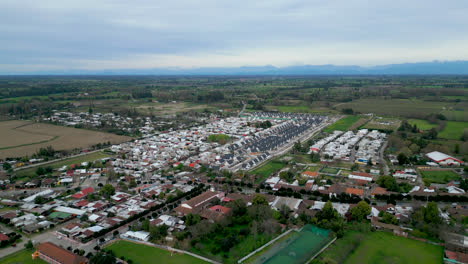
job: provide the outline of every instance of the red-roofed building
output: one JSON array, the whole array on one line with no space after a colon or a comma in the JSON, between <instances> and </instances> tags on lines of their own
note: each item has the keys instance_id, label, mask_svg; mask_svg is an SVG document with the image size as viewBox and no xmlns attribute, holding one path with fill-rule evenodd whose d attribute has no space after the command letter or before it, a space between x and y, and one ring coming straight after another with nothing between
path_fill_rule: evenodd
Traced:
<instances>
[{"instance_id":1,"label":"red-roofed building","mask_svg":"<svg viewBox=\"0 0 468 264\"><path fill-rule=\"evenodd\" d=\"M318 176L318 172L309 171L305 171L301 173L302 176L307 177L316 177Z\"/></svg>"},{"instance_id":2,"label":"red-roofed building","mask_svg":"<svg viewBox=\"0 0 468 264\"><path fill-rule=\"evenodd\" d=\"M80 199L88 195L89 194L94 192L93 188L92 187L88 187L84 189L77 193L71 196L76 199Z\"/></svg>"},{"instance_id":3,"label":"red-roofed building","mask_svg":"<svg viewBox=\"0 0 468 264\"><path fill-rule=\"evenodd\" d=\"M0 241L8 241L9 239L10 238L6 235L2 233L0 233Z\"/></svg>"},{"instance_id":4,"label":"red-roofed building","mask_svg":"<svg viewBox=\"0 0 468 264\"><path fill-rule=\"evenodd\" d=\"M387 194L387 190L385 188L379 187L377 187L372 191L371 196L374 197L376 195L383 195Z\"/></svg>"},{"instance_id":5,"label":"red-roofed building","mask_svg":"<svg viewBox=\"0 0 468 264\"><path fill-rule=\"evenodd\" d=\"M210 207L209 210L221 212L224 214L227 214L231 212L231 208L225 207L220 205L217 205Z\"/></svg>"},{"instance_id":6,"label":"red-roofed building","mask_svg":"<svg viewBox=\"0 0 468 264\"><path fill-rule=\"evenodd\" d=\"M75 206L80 208L81 207L88 205L90 203L86 200L81 200L79 201L74 204Z\"/></svg>"},{"instance_id":7,"label":"red-roofed building","mask_svg":"<svg viewBox=\"0 0 468 264\"><path fill-rule=\"evenodd\" d=\"M32 258L35 259L39 258L43 260L48 263L55 264L84 264L88 263L88 259L82 256L73 253L54 244L49 242L46 242L41 244L36 247L36 251L32 254Z\"/></svg>"},{"instance_id":8,"label":"red-roofed building","mask_svg":"<svg viewBox=\"0 0 468 264\"><path fill-rule=\"evenodd\" d=\"M359 189L347 187L345 192L348 194L352 195L363 196L364 193L362 189Z\"/></svg>"}]
</instances>

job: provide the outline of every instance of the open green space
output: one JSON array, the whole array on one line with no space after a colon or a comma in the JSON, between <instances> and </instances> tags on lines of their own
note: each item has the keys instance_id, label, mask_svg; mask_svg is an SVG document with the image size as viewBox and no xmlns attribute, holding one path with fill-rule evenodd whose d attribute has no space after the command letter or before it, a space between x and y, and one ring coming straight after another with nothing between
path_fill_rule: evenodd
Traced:
<instances>
[{"instance_id":1,"label":"open green space","mask_svg":"<svg viewBox=\"0 0 468 264\"><path fill-rule=\"evenodd\" d=\"M460 176L456 173L452 171L448 170L438 171L435 170L431 171L424 170L420 170L420 172L424 181L426 181L430 183L438 183L443 184L447 183L451 181L460 179Z\"/></svg>"},{"instance_id":2,"label":"open green space","mask_svg":"<svg viewBox=\"0 0 468 264\"><path fill-rule=\"evenodd\" d=\"M73 158L71 158L43 165L43 167L45 167L49 166L55 169L64 166L68 166L74 164L79 164L79 163L92 161L109 157L110 155L100 151L96 152L94 152L89 154ZM37 169L37 167L32 167L34 168L30 168L16 171L16 174L18 178L29 176L34 176Z\"/></svg>"},{"instance_id":3,"label":"open green space","mask_svg":"<svg viewBox=\"0 0 468 264\"><path fill-rule=\"evenodd\" d=\"M150 264L155 263L176 264L207 263L207 262L189 255L177 253L175 252L171 254L169 251L145 245L120 240L106 247L114 252L116 257L124 256L126 261L131 260L136 264Z\"/></svg>"},{"instance_id":4,"label":"open green space","mask_svg":"<svg viewBox=\"0 0 468 264\"><path fill-rule=\"evenodd\" d=\"M329 133L330 133L336 130L345 131L350 127L361 118L357 116L348 116L339 120L333 124L327 127L322 131Z\"/></svg>"},{"instance_id":5,"label":"open green space","mask_svg":"<svg viewBox=\"0 0 468 264\"><path fill-rule=\"evenodd\" d=\"M376 263L383 264L387 263L396 264L420 263L431 264L439 264L443 263L443 247L430 244L402 237L396 236L387 232L372 232L367 234L359 246L347 259L344 263L351 264L367 264Z\"/></svg>"},{"instance_id":6,"label":"open green space","mask_svg":"<svg viewBox=\"0 0 468 264\"><path fill-rule=\"evenodd\" d=\"M33 250L28 250L24 249L0 259L0 263L5 264L46 264L46 262L40 259L33 260L32 257Z\"/></svg>"},{"instance_id":7,"label":"open green space","mask_svg":"<svg viewBox=\"0 0 468 264\"><path fill-rule=\"evenodd\" d=\"M225 253L227 257L223 257L222 260L223 263L237 263L238 259L239 259L247 255L251 252L260 247L269 241L274 238L274 236L265 234L259 234L255 237L251 234L250 234L244 238L237 244L229 250L230 251ZM219 241L226 237L222 234L218 234L212 239L204 239L200 241L202 250L193 246L190 251L194 252L193 253L201 255L211 259L218 259L225 254L224 251L213 255L212 250L219 247ZM242 229L248 228L248 225L238 225L230 227L226 227L228 233L234 232L238 231Z\"/></svg>"},{"instance_id":8,"label":"open green space","mask_svg":"<svg viewBox=\"0 0 468 264\"><path fill-rule=\"evenodd\" d=\"M340 169L334 168L325 167L321 169L320 170L319 172L323 173L332 174L336 174L340 171L338 170Z\"/></svg>"},{"instance_id":9,"label":"open green space","mask_svg":"<svg viewBox=\"0 0 468 264\"><path fill-rule=\"evenodd\" d=\"M438 137L446 139L460 140L461 136L463 135L464 129L468 129L468 122L463 122L447 121L445 128L438 134Z\"/></svg>"},{"instance_id":10,"label":"open green space","mask_svg":"<svg viewBox=\"0 0 468 264\"><path fill-rule=\"evenodd\" d=\"M261 176L256 182L258 182L257 183L262 181L273 173L277 171L278 171L284 167L284 165L283 163L279 161L273 160L274 161L270 161L258 168L252 171L251 173L254 174Z\"/></svg>"},{"instance_id":11,"label":"open green space","mask_svg":"<svg viewBox=\"0 0 468 264\"><path fill-rule=\"evenodd\" d=\"M410 119L409 118L408 123L413 126L415 125L421 130L428 130L430 129L439 126L436 124L432 124L425 120L421 119Z\"/></svg>"}]
</instances>

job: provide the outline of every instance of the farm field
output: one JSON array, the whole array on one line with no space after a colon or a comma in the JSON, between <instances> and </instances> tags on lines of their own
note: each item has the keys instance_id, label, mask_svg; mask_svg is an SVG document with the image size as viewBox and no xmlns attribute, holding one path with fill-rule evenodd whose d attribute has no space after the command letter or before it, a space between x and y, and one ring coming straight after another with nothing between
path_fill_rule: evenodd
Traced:
<instances>
[{"instance_id":1,"label":"farm field","mask_svg":"<svg viewBox=\"0 0 468 264\"><path fill-rule=\"evenodd\" d=\"M28 125L29 123L24 121L18 120L12 121L6 121L0 122L0 131L1 135L0 140L0 150L5 149L13 148L19 146L24 146L32 144L36 144L39 142L46 142L51 140L55 137L52 135L39 134L21 130L20 128Z\"/></svg>"},{"instance_id":2,"label":"farm field","mask_svg":"<svg viewBox=\"0 0 468 264\"><path fill-rule=\"evenodd\" d=\"M32 253L35 251L24 249L0 259L0 263L5 264L46 264L46 262L40 259L33 260L32 257Z\"/></svg>"},{"instance_id":3,"label":"farm field","mask_svg":"<svg viewBox=\"0 0 468 264\"><path fill-rule=\"evenodd\" d=\"M63 166L67 166L84 162L98 160L96 159L101 159L109 157L110 155L100 151L99 152L95 152L85 155L73 158L63 160L51 163L43 166L49 166L55 169L55 168L59 168ZM37 167L32 167L34 168L30 168L22 170L18 170L15 174L19 177L31 176L35 174Z\"/></svg>"},{"instance_id":4,"label":"farm field","mask_svg":"<svg viewBox=\"0 0 468 264\"><path fill-rule=\"evenodd\" d=\"M213 107L203 104L193 104L184 102L168 103L154 103L140 104L135 108L146 113L151 113L166 115L171 114L175 114L181 112L196 111L200 111L206 108L211 108Z\"/></svg>"},{"instance_id":5,"label":"farm field","mask_svg":"<svg viewBox=\"0 0 468 264\"><path fill-rule=\"evenodd\" d=\"M341 119L329 126L324 129L323 131L328 133L332 132L336 130L345 131L349 128L356 122L361 118L357 116L348 116L346 117Z\"/></svg>"},{"instance_id":6,"label":"farm field","mask_svg":"<svg viewBox=\"0 0 468 264\"><path fill-rule=\"evenodd\" d=\"M278 161L270 161L268 162L262 166L252 171L251 173L254 174L261 176L259 180L257 180L257 183L260 182L269 176L273 173L283 168L284 164Z\"/></svg>"},{"instance_id":7,"label":"farm field","mask_svg":"<svg viewBox=\"0 0 468 264\"><path fill-rule=\"evenodd\" d=\"M102 143L110 141L113 144L121 143L130 139L130 137L116 135L108 133L94 131L54 125L42 123L36 123L28 121L6 121L0 123L0 159L11 157L20 157L34 154L38 149L51 146L56 150L71 150L77 148L87 148L98 143Z\"/></svg>"},{"instance_id":8,"label":"farm field","mask_svg":"<svg viewBox=\"0 0 468 264\"><path fill-rule=\"evenodd\" d=\"M434 128L438 126L437 124L432 124L425 120L419 119L409 119L408 122L411 126L415 125L421 130L428 130L432 128Z\"/></svg>"},{"instance_id":9,"label":"farm field","mask_svg":"<svg viewBox=\"0 0 468 264\"><path fill-rule=\"evenodd\" d=\"M347 103L342 104L337 108L341 109L348 108L352 108L355 112L357 111L363 113L374 113L379 115L390 116L397 116L420 115L421 117L426 116L430 113L438 113L454 104L442 102L432 102L419 100L405 99L392 99L388 100L380 99L360 99Z\"/></svg>"},{"instance_id":10,"label":"farm field","mask_svg":"<svg viewBox=\"0 0 468 264\"><path fill-rule=\"evenodd\" d=\"M437 170L430 171L424 170L420 170L423 180L427 181L431 183L438 183L442 184L447 183L451 181L460 179L460 176L456 173L452 171L435 171Z\"/></svg>"},{"instance_id":11,"label":"farm field","mask_svg":"<svg viewBox=\"0 0 468 264\"><path fill-rule=\"evenodd\" d=\"M460 140L461 136L463 135L464 129L468 128L468 122L463 122L447 121L445 128L437 135L441 138L448 139Z\"/></svg>"},{"instance_id":12,"label":"farm field","mask_svg":"<svg viewBox=\"0 0 468 264\"><path fill-rule=\"evenodd\" d=\"M204 261L186 254L174 253L171 256L171 252L151 246L139 244L121 240L114 243L106 247L114 252L116 257L124 256L126 261L131 260L136 264L151 264L157 262L157 263L178 264L192 263L196 264L201 263L208 263Z\"/></svg>"},{"instance_id":13,"label":"farm field","mask_svg":"<svg viewBox=\"0 0 468 264\"><path fill-rule=\"evenodd\" d=\"M443 247L434 245L401 237L395 236L393 234L385 232L373 232L368 234L367 234L363 241L347 259L344 263L349 264L353 264L390 263L395 264L414 263L437 264L443 264Z\"/></svg>"},{"instance_id":14,"label":"farm field","mask_svg":"<svg viewBox=\"0 0 468 264\"><path fill-rule=\"evenodd\" d=\"M468 121L468 111L466 110L445 110L447 111L442 111L442 113L448 120L457 121Z\"/></svg>"}]
</instances>

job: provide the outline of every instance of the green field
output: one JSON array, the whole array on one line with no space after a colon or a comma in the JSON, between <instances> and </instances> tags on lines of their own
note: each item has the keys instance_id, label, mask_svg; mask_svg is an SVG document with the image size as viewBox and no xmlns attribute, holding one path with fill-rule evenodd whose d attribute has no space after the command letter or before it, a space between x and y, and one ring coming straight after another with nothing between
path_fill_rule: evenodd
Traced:
<instances>
[{"instance_id":1,"label":"green field","mask_svg":"<svg viewBox=\"0 0 468 264\"><path fill-rule=\"evenodd\" d=\"M109 157L110 155L100 151L93 153L73 158L63 160L43 165L43 167L51 166L53 168L59 168L66 165L67 166L74 164L78 164L83 162L92 161ZM16 174L19 178L29 176L34 176L36 171L37 167L32 167L34 168L30 168L22 170L17 170Z\"/></svg>"},{"instance_id":2,"label":"green field","mask_svg":"<svg viewBox=\"0 0 468 264\"><path fill-rule=\"evenodd\" d=\"M445 109L449 108L454 103L444 102L431 102L418 99L358 99L351 102L342 104L337 108L341 109L350 108L356 112L367 113L373 113L384 116L419 116L424 117L431 113L438 113Z\"/></svg>"},{"instance_id":3,"label":"green field","mask_svg":"<svg viewBox=\"0 0 468 264\"><path fill-rule=\"evenodd\" d=\"M430 129L439 126L436 124L432 124L425 120L419 119L409 119L408 122L411 126L415 125L421 130L428 130Z\"/></svg>"},{"instance_id":4,"label":"green field","mask_svg":"<svg viewBox=\"0 0 468 264\"><path fill-rule=\"evenodd\" d=\"M339 169L333 168L323 167L325 168L320 169L319 173L320 172L330 174L337 174L339 171Z\"/></svg>"},{"instance_id":5,"label":"green field","mask_svg":"<svg viewBox=\"0 0 468 264\"><path fill-rule=\"evenodd\" d=\"M261 176L257 181L257 183L260 182L269 176L273 173L279 170L284 167L284 164L278 161L270 161L268 162L262 166L252 171L251 173L254 174Z\"/></svg>"},{"instance_id":6,"label":"green field","mask_svg":"<svg viewBox=\"0 0 468 264\"><path fill-rule=\"evenodd\" d=\"M106 247L114 252L116 257L124 256L126 261L130 259L136 264L150 264L155 263L176 264L207 263L207 262L191 256L190 255L175 253L171 256L171 252L161 249L154 247L139 244L126 241L118 241Z\"/></svg>"},{"instance_id":7,"label":"green field","mask_svg":"<svg viewBox=\"0 0 468 264\"><path fill-rule=\"evenodd\" d=\"M350 127L361 118L357 116L348 116L339 120L333 124L327 127L322 131L329 133L330 133L336 130L345 131Z\"/></svg>"},{"instance_id":8,"label":"green field","mask_svg":"<svg viewBox=\"0 0 468 264\"><path fill-rule=\"evenodd\" d=\"M32 253L35 251L24 249L0 259L0 263L5 264L46 264L46 262L40 259L33 260L32 257Z\"/></svg>"},{"instance_id":9,"label":"green field","mask_svg":"<svg viewBox=\"0 0 468 264\"><path fill-rule=\"evenodd\" d=\"M430 264L443 264L443 247L392 235L394 234L383 232L373 232L368 234L358 247L347 259L345 263L350 264L371 264L375 263L384 264L388 263L395 264L419 263Z\"/></svg>"},{"instance_id":10,"label":"green field","mask_svg":"<svg viewBox=\"0 0 468 264\"><path fill-rule=\"evenodd\" d=\"M432 171L420 170L423 179L431 183L438 183L443 184L447 183L451 181L460 179L460 176L456 173L452 171L435 171L437 170Z\"/></svg>"},{"instance_id":11,"label":"green field","mask_svg":"<svg viewBox=\"0 0 468 264\"><path fill-rule=\"evenodd\" d=\"M446 139L450 139L459 140L463 134L464 130L468 128L468 122L463 122L447 121L446 125L443 131L441 131L438 135L438 137Z\"/></svg>"}]
</instances>

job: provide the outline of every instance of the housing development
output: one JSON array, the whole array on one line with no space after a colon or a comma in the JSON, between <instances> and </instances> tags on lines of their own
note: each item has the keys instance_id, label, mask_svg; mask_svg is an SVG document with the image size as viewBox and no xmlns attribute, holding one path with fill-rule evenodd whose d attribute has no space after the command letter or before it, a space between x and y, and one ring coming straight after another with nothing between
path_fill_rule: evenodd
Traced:
<instances>
[{"instance_id":1,"label":"housing development","mask_svg":"<svg viewBox=\"0 0 468 264\"><path fill-rule=\"evenodd\" d=\"M468 263L468 165L468 123L465 114L468 79L462 76L351 76L347 77L295 76L160 77L156 76L24 77L0 77L0 114L0 263L97 263L270 263L365 263Z\"/></svg>"}]
</instances>

